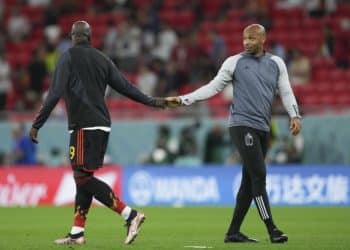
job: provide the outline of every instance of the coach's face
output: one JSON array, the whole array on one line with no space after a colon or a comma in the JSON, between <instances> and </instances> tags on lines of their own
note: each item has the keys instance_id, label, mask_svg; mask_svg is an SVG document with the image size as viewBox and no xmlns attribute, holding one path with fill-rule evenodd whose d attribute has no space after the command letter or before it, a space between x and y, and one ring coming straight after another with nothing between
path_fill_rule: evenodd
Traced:
<instances>
[{"instance_id":1,"label":"coach's face","mask_svg":"<svg viewBox=\"0 0 350 250\"><path fill-rule=\"evenodd\" d=\"M246 52L255 55L261 53L263 50L263 45L265 41L265 33L260 27L254 26L249 26L244 30L243 35L243 45Z\"/></svg>"}]
</instances>

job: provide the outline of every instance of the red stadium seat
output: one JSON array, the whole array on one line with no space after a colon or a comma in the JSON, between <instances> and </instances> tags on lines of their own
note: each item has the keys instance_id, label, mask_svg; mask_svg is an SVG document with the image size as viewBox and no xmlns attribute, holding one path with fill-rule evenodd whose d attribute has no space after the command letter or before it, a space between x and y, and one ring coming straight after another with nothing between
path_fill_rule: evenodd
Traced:
<instances>
[{"instance_id":1,"label":"red stadium seat","mask_svg":"<svg viewBox=\"0 0 350 250\"><path fill-rule=\"evenodd\" d=\"M346 76L343 70L339 69L334 69L330 71L329 72L329 79L331 79L333 81L339 81L346 80Z\"/></svg>"},{"instance_id":2,"label":"red stadium seat","mask_svg":"<svg viewBox=\"0 0 350 250\"><path fill-rule=\"evenodd\" d=\"M337 97L335 101L336 104L341 105L350 105L350 97L349 93L347 94L342 94L338 96Z\"/></svg>"},{"instance_id":3,"label":"red stadium seat","mask_svg":"<svg viewBox=\"0 0 350 250\"><path fill-rule=\"evenodd\" d=\"M179 0L164 0L163 3L162 8L165 9L170 10L168 9L173 9L179 7L181 7L182 4L184 4L183 1Z\"/></svg>"},{"instance_id":4,"label":"red stadium seat","mask_svg":"<svg viewBox=\"0 0 350 250\"><path fill-rule=\"evenodd\" d=\"M143 8L147 5L151 4L152 2L152 0L135 0L133 1L136 7L139 8Z\"/></svg>"},{"instance_id":5,"label":"red stadium seat","mask_svg":"<svg viewBox=\"0 0 350 250\"><path fill-rule=\"evenodd\" d=\"M331 83L327 82L318 82L320 83L316 83L312 84L313 87L316 93L317 92L319 94L329 93L332 89L332 87Z\"/></svg>"},{"instance_id":6,"label":"red stadium seat","mask_svg":"<svg viewBox=\"0 0 350 250\"><path fill-rule=\"evenodd\" d=\"M327 105L334 105L336 102L336 96L335 96L332 94L324 94L320 96L319 96L316 102L316 104Z\"/></svg>"},{"instance_id":7,"label":"red stadium seat","mask_svg":"<svg viewBox=\"0 0 350 250\"><path fill-rule=\"evenodd\" d=\"M193 13L189 11L184 11L180 12L169 10L165 10L167 11L162 11L160 14L160 19L164 22L168 24L172 27L176 29L190 29L192 26L194 19Z\"/></svg>"},{"instance_id":8,"label":"red stadium seat","mask_svg":"<svg viewBox=\"0 0 350 250\"><path fill-rule=\"evenodd\" d=\"M234 20L238 20L237 21L241 20L241 19L244 15L244 11L236 9L232 9L227 12L227 17L229 21L230 19L230 22L234 23L236 23L232 21Z\"/></svg>"},{"instance_id":9,"label":"red stadium seat","mask_svg":"<svg viewBox=\"0 0 350 250\"><path fill-rule=\"evenodd\" d=\"M214 0L216 1L210 0L202 0L200 1L204 15L209 16L213 16L217 15L220 9L221 5L224 2L220 0Z\"/></svg>"},{"instance_id":10,"label":"red stadium seat","mask_svg":"<svg viewBox=\"0 0 350 250\"><path fill-rule=\"evenodd\" d=\"M30 61L31 55L31 54L27 52L23 53L19 53L16 52L12 53L8 53L6 54L6 58L9 64L13 67L17 67L19 66L24 67L28 65Z\"/></svg>"}]
</instances>

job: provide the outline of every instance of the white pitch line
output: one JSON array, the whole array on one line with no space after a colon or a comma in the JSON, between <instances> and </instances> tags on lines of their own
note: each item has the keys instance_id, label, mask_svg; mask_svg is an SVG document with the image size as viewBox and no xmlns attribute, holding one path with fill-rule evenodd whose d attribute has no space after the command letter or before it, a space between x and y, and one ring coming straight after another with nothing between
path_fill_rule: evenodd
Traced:
<instances>
[{"instance_id":1,"label":"white pitch line","mask_svg":"<svg viewBox=\"0 0 350 250\"><path fill-rule=\"evenodd\" d=\"M214 247L210 246L206 246L194 245L192 246L184 246L184 248L188 248L201 249L211 249Z\"/></svg>"}]
</instances>

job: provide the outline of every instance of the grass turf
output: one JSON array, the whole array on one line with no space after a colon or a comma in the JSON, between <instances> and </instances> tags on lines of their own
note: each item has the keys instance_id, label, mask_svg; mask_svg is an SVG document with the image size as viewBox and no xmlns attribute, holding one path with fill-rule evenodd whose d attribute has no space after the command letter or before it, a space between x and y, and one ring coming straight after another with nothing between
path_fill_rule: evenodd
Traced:
<instances>
[{"instance_id":1,"label":"grass turf","mask_svg":"<svg viewBox=\"0 0 350 250\"><path fill-rule=\"evenodd\" d=\"M146 213L147 218L138 237L132 245L124 246L125 230L121 217L117 216L107 209L100 207L93 207L90 212L86 230L87 245L81 246L56 246L51 242L56 238L65 235L70 228L72 217L72 207L39 207L37 208L0 208L0 249L8 250L39 249L125 249L155 250L160 249L195 249L184 246L206 246L212 249L280 249L315 249L319 250L326 249L350 249L350 207L325 208L311 207L306 208L294 207L285 208L273 207L273 215L278 226L288 234L290 239L288 243L281 245L274 245L269 242L265 228L259 218L255 208L250 209L242 227L242 232L261 241L257 244L224 244L223 239L231 218L232 208L224 207L193 207L177 208L149 207L141 209Z\"/></svg>"}]
</instances>

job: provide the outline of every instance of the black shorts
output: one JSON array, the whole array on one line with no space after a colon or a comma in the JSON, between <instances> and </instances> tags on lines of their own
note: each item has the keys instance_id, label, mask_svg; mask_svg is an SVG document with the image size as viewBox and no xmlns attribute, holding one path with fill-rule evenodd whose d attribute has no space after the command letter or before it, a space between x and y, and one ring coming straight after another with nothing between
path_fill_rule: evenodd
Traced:
<instances>
[{"instance_id":1,"label":"black shorts","mask_svg":"<svg viewBox=\"0 0 350 250\"><path fill-rule=\"evenodd\" d=\"M78 170L93 171L103 166L103 161L107 146L108 142L109 133L101 130L88 130L78 129L80 130L75 130L71 133L70 137L69 152L69 156L73 170Z\"/></svg>"}]
</instances>

